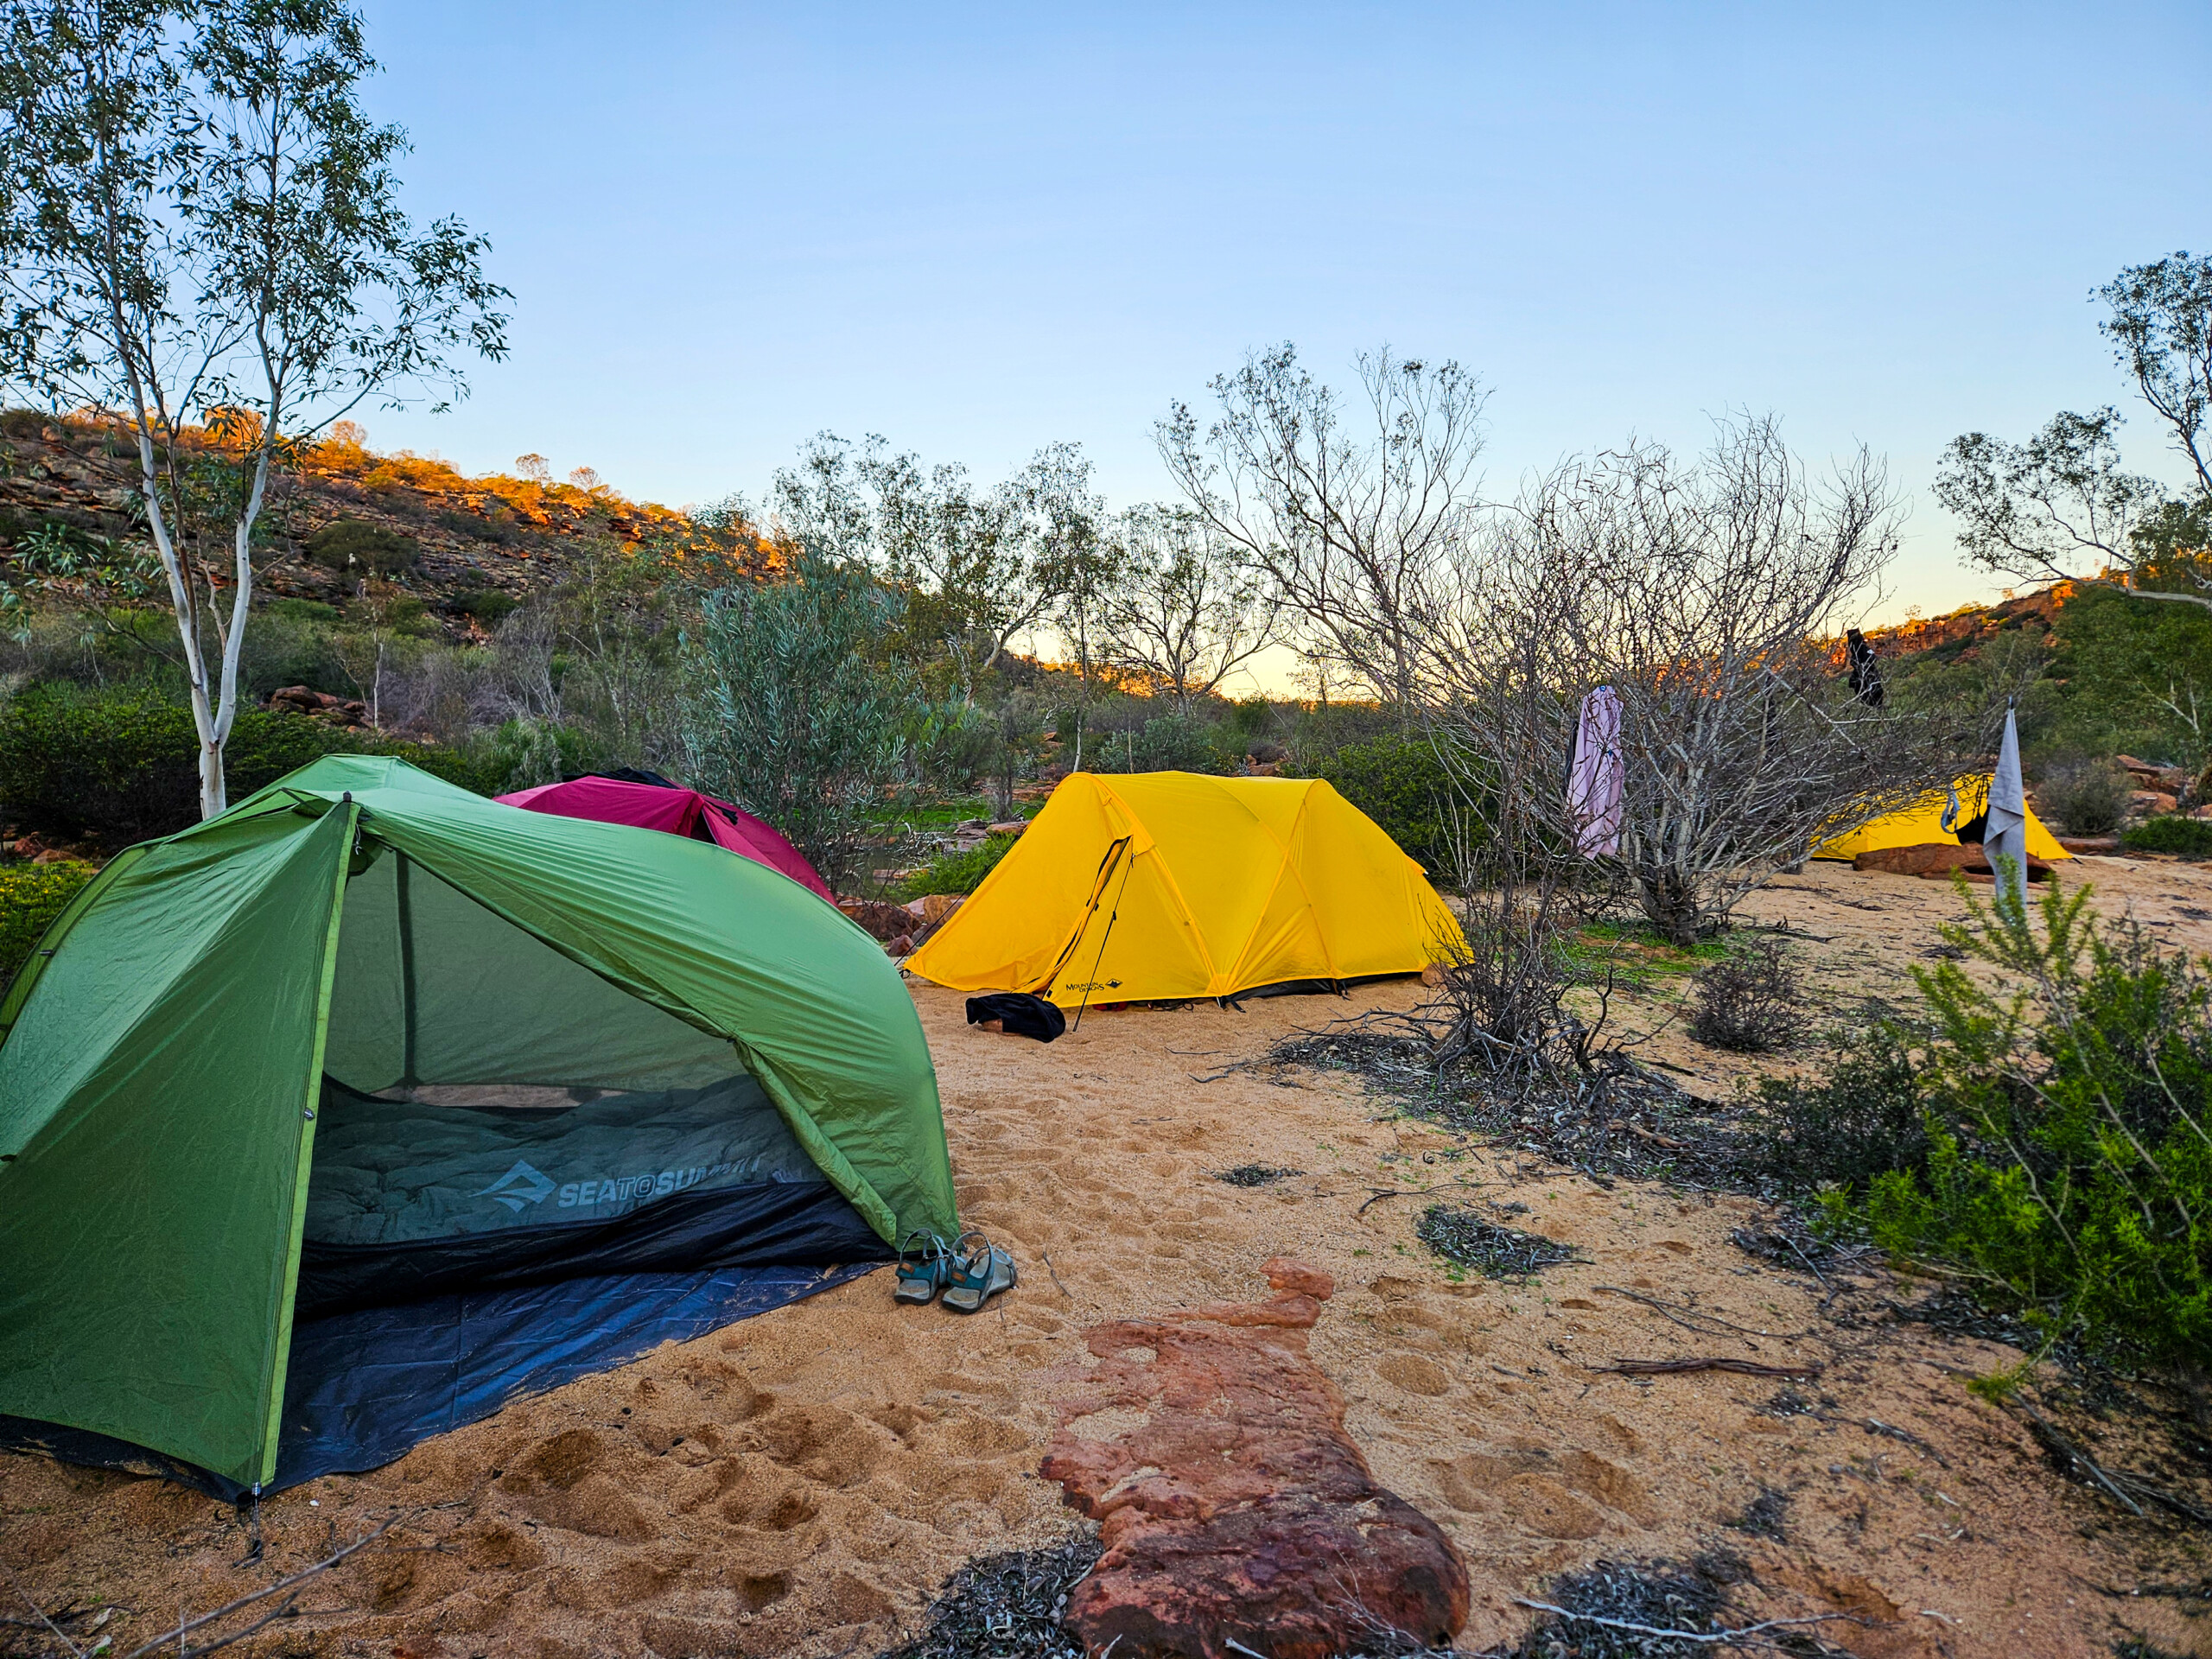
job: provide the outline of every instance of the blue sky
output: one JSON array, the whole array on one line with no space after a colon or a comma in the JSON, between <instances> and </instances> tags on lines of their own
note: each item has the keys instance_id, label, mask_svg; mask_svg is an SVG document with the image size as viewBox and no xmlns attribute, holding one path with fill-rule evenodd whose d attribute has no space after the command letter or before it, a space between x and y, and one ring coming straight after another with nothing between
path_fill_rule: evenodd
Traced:
<instances>
[{"instance_id":1,"label":"blue sky","mask_svg":"<svg viewBox=\"0 0 2212 1659\"><path fill-rule=\"evenodd\" d=\"M2021 437L2059 408L2125 400L2087 294L2123 265L2212 242L2205 161L2212 125L2212 8L2204 4L1307 7L598 6L369 0L378 113L412 129L409 196L421 213L456 212L493 238L493 270L517 293L511 360L477 371L475 397L448 416L366 414L372 445L436 452L475 472L538 451L561 473L588 464L626 494L677 505L762 489L812 432L868 433L995 479L1050 440L1080 441L1116 504L1166 494L1151 425L1253 347L1286 339L1332 377L1376 345L1474 365L1493 388L1488 480L1496 494L1567 454L1641 435L1695 446L1711 414L1736 407L1778 411L1795 445L1817 459L1866 444L1886 457L1914 508L1887 614L1945 610L1995 588L1961 564L1928 486L1943 443L1969 429ZM2133 420L2138 466L2169 473L2147 420Z\"/></svg>"}]
</instances>

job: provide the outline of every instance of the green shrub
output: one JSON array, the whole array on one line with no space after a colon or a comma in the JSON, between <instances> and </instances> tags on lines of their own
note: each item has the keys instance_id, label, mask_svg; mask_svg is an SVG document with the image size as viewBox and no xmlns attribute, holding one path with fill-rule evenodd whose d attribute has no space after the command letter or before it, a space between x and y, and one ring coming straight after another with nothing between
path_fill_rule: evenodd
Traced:
<instances>
[{"instance_id":1,"label":"green shrub","mask_svg":"<svg viewBox=\"0 0 2212 1659\"><path fill-rule=\"evenodd\" d=\"M242 690L256 702L279 688L303 684L319 691L353 696L334 640L329 620L294 611L295 606L336 614L333 607L300 601L282 601L282 611L272 606L268 613L254 619L242 643L239 671Z\"/></svg>"},{"instance_id":2,"label":"green shrub","mask_svg":"<svg viewBox=\"0 0 2212 1659\"><path fill-rule=\"evenodd\" d=\"M2126 850L2171 854L2190 859L2212 858L2212 821L2166 813L2123 830L2120 840Z\"/></svg>"},{"instance_id":3,"label":"green shrub","mask_svg":"<svg viewBox=\"0 0 2212 1659\"><path fill-rule=\"evenodd\" d=\"M281 597L270 601L264 608L267 615L303 624L335 624L341 614L336 607L319 601L293 597Z\"/></svg>"},{"instance_id":4,"label":"green shrub","mask_svg":"<svg viewBox=\"0 0 2212 1659\"><path fill-rule=\"evenodd\" d=\"M452 597L450 607L453 611L480 621L488 628L494 626L519 607L520 601L498 588L486 587L466 589Z\"/></svg>"},{"instance_id":5,"label":"green shrub","mask_svg":"<svg viewBox=\"0 0 2212 1659\"><path fill-rule=\"evenodd\" d=\"M474 779L469 785L487 795L502 794L609 768L617 760L595 735L574 726L529 718L513 718L492 731L471 734L467 748Z\"/></svg>"},{"instance_id":6,"label":"green shrub","mask_svg":"<svg viewBox=\"0 0 2212 1659\"><path fill-rule=\"evenodd\" d=\"M1216 743L1211 727L1192 715L1154 715L1124 731L1094 730L1085 744L1085 769L1101 772L1143 772L1173 770L1220 776L1237 771L1242 748L1231 753Z\"/></svg>"},{"instance_id":7,"label":"green shrub","mask_svg":"<svg viewBox=\"0 0 2212 1659\"><path fill-rule=\"evenodd\" d=\"M2056 823L2063 834L2087 836L2106 835L2119 828L2126 815L2133 785L2127 772L2113 759L2074 759L2050 765L2035 792L2038 813Z\"/></svg>"},{"instance_id":8,"label":"green shrub","mask_svg":"<svg viewBox=\"0 0 2212 1659\"><path fill-rule=\"evenodd\" d=\"M1373 820L1436 880L1456 876L1459 855L1452 805L1461 798L1433 747L1424 739L1389 738L1340 747L1330 755L1319 772L1338 792ZM1471 847L1479 837L1471 822L1468 827Z\"/></svg>"},{"instance_id":9,"label":"green shrub","mask_svg":"<svg viewBox=\"0 0 2212 1659\"><path fill-rule=\"evenodd\" d=\"M93 866L73 859L43 865L24 863L0 865L0 992L3 992L54 919L96 872Z\"/></svg>"},{"instance_id":10,"label":"green shrub","mask_svg":"<svg viewBox=\"0 0 2212 1659\"><path fill-rule=\"evenodd\" d=\"M112 845L174 833L198 821L197 740L189 709L159 690L137 686L86 692L65 686L40 685L21 692L0 709L0 810L35 833L73 840L88 836ZM478 787L478 768L460 753L330 727L289 712L246 709L236 720L226 753L229 795L234 802L322 754L344 752L397 755L464 787Z\"/></svg>"},{"instance_id":11,"label":"green shrub","mask_svg":"<svg viewBox=\"0 0 2212 1659\"><path fill-rule=\"evenodd\" d=\"M705 595L685 637L687 667L695 692L685 711L699 785L747 807L775 826L833 886L862 868L866 842L884 793L907 769L903 731L917 701L912 676L904 665L878 661L899 622L903 599L863 568L809 559L784 581L730 586Z\"/></svg>"},{"instance_id":12,"label":"green shrub","mask_svg":"<svg viewBox=\"0 0 2212 1659\"><path fill-rule=\"evenodd\" d=\"M1909 1033L1891 1022L1881 1021L1838 1041L1834 1064L1823 1076L1761 1080L1757 1095L1764 1109L1758 1121L1758 1164L1787 1192L1807 1194L1827 1188L1863 1194L1879 1176L1896 1170L1918 1173L1927 1167L1929 1141L1916 1080L1916 1062Z\"/></svg>"},{"instance_id":13,"label":"green shrub","mask_svg":"<svg viewBox=\"0 0 2212 1659\"><path fill-rule=\"evenodd\" d=\"M421 548L416 539L368 520L340 518L321 527L307 540L306 555L315 563L334 570L391 577L412 569L420 557Z\"/></svg>"},{"instance_id":14,"label":"green shrub","mask_svg":"<svg viewBox=\"0 0 2212 1659\"><path fill-rule=\"evenodd\" d=\"M2094 1344L2202 1380L2212 1346L2212 981L2203 965L2164 950L2133 923L2101 926L2087 907L2088 888L2065 895L2054 883L2034 910L2021 914L1968 901L1968 924L1942 930L1948 945L1996 973L1978 981L1954 960L1914 972L1930 1018L1924 1030L1879 1026L1829 1084L1768 1100L1784 1121L1810 1104L1831 1108L1831 1121L1796 1115L1790 1139L1844 1179L1822 1197L1834 1217L1855 1221L1897 1257L1947 1263L2053 1337L2076 1330ZM1835 1117L1862 1128L1855 1155L1836 1148ZM1878 1131L1918 1116L1921 1134L1901 1133L1885 1154Z\"/></svg>"},{"instance_id":15,"label":"green shrub","mask_svg":"<svg viewBox=\"0 0 2212 1659\"><path fill-rule=\"evenodd\" d=\"M927 863L918 874L899 884L898 891L902 901L935 893L970 894L1019 840L1015 836L988 836L980 845L964 851L944 854Z\"/></svg>"}]
</instances>

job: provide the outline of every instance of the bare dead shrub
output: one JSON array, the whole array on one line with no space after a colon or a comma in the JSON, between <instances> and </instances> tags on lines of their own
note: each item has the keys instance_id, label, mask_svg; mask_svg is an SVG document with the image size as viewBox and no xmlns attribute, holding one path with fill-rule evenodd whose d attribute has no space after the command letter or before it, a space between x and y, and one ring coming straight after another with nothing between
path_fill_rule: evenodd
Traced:
<instances>
[{"instance_id":1,"label":"bare dead shrub","mask_svg":"<svg viewBox=\"0 0 2212 1659\"><path fill-rule=\"evenodd\" d=\"M1468 522L1447 575L1425 594L1419 616L1426 705L1464 772L1500 768L1529 791L1512 809L1559 845L1572 847L1580 830L1567 791L1582 699L1602 685L1619 697L1623 795L1618 844L1599 850L1629 883L1644 914L1669 941L1684 945L1724 925L1732 906L1777 868L1802 859L1817 842L1905 803L1948 774L1961 750L1980 741L1982 710L1869 706L1856 697L1829 644L1878 583L1895 550L1894 504L1880 466L1866 454L1821 486L1808 478L1770 419L1724 422L1710 451L1691 461L1645 443L1569 464L1535 486L1513 509Z\"/></svg>"},{"instance_id":2,"label":"bare dead shrub","mask_svg":"<svg viewBox=\"0 0 2212 1659\"><path fill-rule=\"evenodd\" d=\"M1779 943L1766 939L1705 969L1696 977L1690 1031L1696 1040L1707 1046L1735 1052L1764 1053L1790 1046L1802 1022L1802 993L1800 981Z\"/></svg>"}]
</instances>

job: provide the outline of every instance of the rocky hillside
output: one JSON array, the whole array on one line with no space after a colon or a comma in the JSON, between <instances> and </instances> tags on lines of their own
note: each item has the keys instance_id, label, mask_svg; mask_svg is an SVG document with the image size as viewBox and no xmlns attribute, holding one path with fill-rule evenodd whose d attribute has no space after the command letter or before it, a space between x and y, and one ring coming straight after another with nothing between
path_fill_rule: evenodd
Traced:
<instances>
[{"instance_id":1,"label":"rocky hillside","mask_svg":"<svg viewBox=\"0 0 2212 1659\"><path fill-rule=\"evenodd\" d=\"M710 525L679 510L629 500L584 469L556 483L537 457L522 458L527 475L466 476L442 460L371 451L359 428L341 422L329 440L308 448L274 480L266 519L270 546L260 582L267 596L319 601L345 610L372 572L404 588L456 639L480 632L513 605L555 583L588 542L755 562L766 555L749 529ZM15 410L0 414L0 574L53 573L73 550L79 558L145 540L136 488L136 454L122 434L97 422ZM207 454L219 460L219 445L211 435Z\"/></svg>"},{"instance_id":2,"label":"rocky hillside","mask_svg":"<svg viewBox=\"0 0 2212 1659\"><path fill-rule=\"evenodd\" d=\"M2032 624L2048 628L2073 592L2072 584L2062 584L2007 598L1993 605L1968 605L1941 617L1913 620L1889 627L1867 630L1866 638L1884 658L1905 658L1934 652L1943 660L1972 661L1984 645L2001 632L2018 631Z\"/></svg>"}]
</instances>

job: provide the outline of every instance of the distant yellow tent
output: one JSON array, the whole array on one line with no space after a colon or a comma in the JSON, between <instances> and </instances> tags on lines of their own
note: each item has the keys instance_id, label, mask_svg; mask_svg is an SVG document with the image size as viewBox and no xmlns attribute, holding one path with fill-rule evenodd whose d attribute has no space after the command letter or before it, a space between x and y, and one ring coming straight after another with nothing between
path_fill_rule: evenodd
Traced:
<instances>
[{"instance_id":1,"label":"distant yellow tent","mask_svg":"<svg viewBox=\"0 0 2212 1659\"><path fill-rule=\"evenodd\" d=\"M1459 941L1459 928L1412 858L1324 780L1224 778L1172 772L1111 776L1078 772L1063 781L1018 842L942 929L906 961L915 974L954 989L1030 991L1062 1005L1226 996L1263 987L1308 981L1336 982L1419 971L1439 957L1440 941Z\"/></svg>"},{"instance_id":2,"label":"distant yellow tent","mask_svg":"<svg viewBox=\"0 0 2212 1659\"><path fill-rule=\"evenodd\" d=\"M1942 819L1948 802L1948 791L1940 789L1929 791L1911 805L1875 819L1858 830L1818 846L1811 856L1822 859L1852 860L1866 851L1933 842L1956 842L1956 835L1942 828ZM1991 779L1986 774L1958 778L1951 786L1960 802L1954 824L1967 823L1983 812ZM2044 826L2030 807L2026 817L2026 846L2030 856L2050 861L2072 857Z\"/></svg>"}]
</instances>

